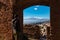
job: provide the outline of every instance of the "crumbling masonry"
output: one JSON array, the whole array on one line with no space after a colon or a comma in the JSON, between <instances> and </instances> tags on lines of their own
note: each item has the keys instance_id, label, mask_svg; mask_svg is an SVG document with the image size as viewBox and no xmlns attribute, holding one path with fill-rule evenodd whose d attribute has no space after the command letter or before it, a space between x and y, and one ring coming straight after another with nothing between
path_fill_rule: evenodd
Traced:
<instances>
[{"instance_id":1,"label":"crumbling masonry","mask_svg":"<svg viewBox=\"0 0 60 40\"><path fill-rule=\"evenodd\" d=\"M12 0L0 0L0 40L12 40Z\"/></svg>"}]
</instances>

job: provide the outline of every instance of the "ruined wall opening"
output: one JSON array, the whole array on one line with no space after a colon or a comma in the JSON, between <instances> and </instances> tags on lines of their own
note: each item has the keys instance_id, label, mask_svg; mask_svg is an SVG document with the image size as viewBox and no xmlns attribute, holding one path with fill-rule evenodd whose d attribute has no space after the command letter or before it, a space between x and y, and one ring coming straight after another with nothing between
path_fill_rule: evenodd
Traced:
<instances>
[{"instance_id":1,"label":"ruined wall opening","mask_svg":"<svg viewBox=\"0 0 60 40\"><path fill-rule=\"evenodd\" d=\"M36 5L28 7L23 10L23 32L27 38L31 40L34 39L35 40L35 39L39 40L40 39L41 40L50 39L51 30L50 27L51 29L50 22L50 6L40 5Z\"/></svg>"}]
</instances>

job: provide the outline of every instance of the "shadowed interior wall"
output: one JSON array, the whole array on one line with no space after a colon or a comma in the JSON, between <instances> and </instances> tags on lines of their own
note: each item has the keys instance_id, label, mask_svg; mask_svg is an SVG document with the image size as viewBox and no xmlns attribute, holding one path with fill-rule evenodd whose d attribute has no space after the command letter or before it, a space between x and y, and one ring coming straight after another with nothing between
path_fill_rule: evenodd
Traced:
<instances>
[{"instance_id":1,"label":"shadowed interior wall","mask_svg":"<svg viewBox=\"0 0 60 40\"><path fill-rule=\"evenodd\" d=\"M12 0L0 0L0 40L12 40L13 36L12 38L12 15L13 17L12 12Z\"/></svg>"},{"instance_id":2,"label":"shadowed interior wall","mask_svg":"<svg viewBox=\"0 0 60 40\"><path fill-rule=\"evenodd\" d=\"M52 36L51 40L60 40L60 0L56 1L58 0L52 0L50 1L51 9L51 20L52 32Z\"/></svg>"}]
</instances>

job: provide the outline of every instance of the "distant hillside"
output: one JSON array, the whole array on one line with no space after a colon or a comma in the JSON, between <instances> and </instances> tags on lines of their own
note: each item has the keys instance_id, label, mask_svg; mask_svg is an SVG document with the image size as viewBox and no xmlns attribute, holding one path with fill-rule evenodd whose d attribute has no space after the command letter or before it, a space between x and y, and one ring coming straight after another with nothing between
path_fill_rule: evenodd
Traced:
<instances>
[{"instance_id":1,"label":"distant hillside","mask_svg":"<svg viewBox=\"0 0 60 40\"><path fill-rule=\"evenodd\" d=\"M22 24L38 24L46 22L50 22L50 20L48 19L43 19L33 18L30 18L22 20L25 22Z\"/></svg>"}]
</instances>

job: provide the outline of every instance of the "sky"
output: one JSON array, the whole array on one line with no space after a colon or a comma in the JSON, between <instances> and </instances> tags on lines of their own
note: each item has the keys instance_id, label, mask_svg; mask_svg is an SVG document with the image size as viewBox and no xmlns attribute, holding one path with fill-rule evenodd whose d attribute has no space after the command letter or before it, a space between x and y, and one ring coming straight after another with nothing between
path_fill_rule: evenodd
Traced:
<instances>
[{"instance_id":1,"label":"sky","mask_svg":"<svg viewBox=\"0 0 60 40\"><path fill-rule=\"evenodd\" d=\"M40 18L43 19L41 18L50 19L50 7L48 6L38 5L34 5L36 6L32 6L27 8L23 10L23 17L24 19L29 18Z\"/></svg>"}]
</instances>

